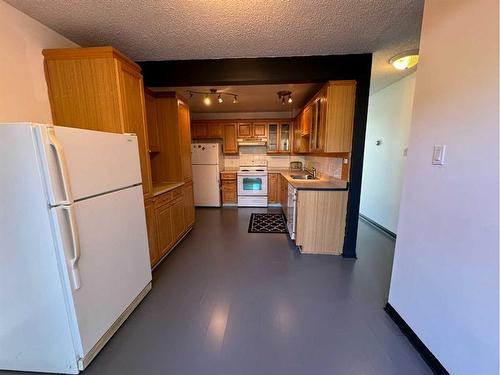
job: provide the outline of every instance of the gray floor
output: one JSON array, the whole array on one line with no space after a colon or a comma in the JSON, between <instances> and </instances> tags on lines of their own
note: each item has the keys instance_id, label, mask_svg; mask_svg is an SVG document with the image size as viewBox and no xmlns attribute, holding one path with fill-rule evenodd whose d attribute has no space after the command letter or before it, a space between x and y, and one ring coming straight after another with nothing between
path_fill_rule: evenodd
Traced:
<instances>
[{"instance_id":1,"label":"gray floor","mask_svg":"<svg viewBox=\"0 0 500 375\"><path fill-rule=\"evenodd\" d=\"M155 271L153 290L83 374L93 374L288 374L432 374L427 366L383 310L389 285L394 242L361 220L359 228L358 260L349 260L334 256L300 255L285 234L259 234L247 233L250 212L265 212L265 209L198 209L196 226L191 233Z\"/></svg>"}]
</instances>

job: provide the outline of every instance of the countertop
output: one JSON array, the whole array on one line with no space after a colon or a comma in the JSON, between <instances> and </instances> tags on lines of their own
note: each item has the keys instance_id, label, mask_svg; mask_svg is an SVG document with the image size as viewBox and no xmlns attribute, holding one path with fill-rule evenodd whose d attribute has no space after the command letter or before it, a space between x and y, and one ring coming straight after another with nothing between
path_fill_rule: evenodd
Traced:
<instances>
[{"instance_id":1,"label":"countertop","mask_svg":"<svg viewBox=\"0 0 500 375\"><path fill-rule=\"evenodd\" d=\"M348 189L348 185L347 181L329 177L321 177L316 180L296 180L291 177L291 175L302 174L297 172L281 171L280 173L292 186L298 190L337 190L344 191Z\"/></svg>"},{"instance_id":2,"label":"countertop","mask_svg":"<svg viewBox=\"0 0 500 375\"><path fill-rule=\"evenodd\" d=\"M164 193L172 190L185 184L184 182L157 182L153 183L153 196L157 196Z\"/></svg>"},{"instance_id":3,"label":"countertop","mask_svg":"<svg viewBox=\"0 0 500 375\"><path fill-rule=\"evenodd\" d=\"M296 180L290 177L293 175L298 174L302 174L306 172L298 171L290 172L290 168L284 168L268 167L268 173L279 173L286 178L291 185L298 190L348 190L348 182L346 181L330 177L321 177L316 180ZM240 169L237 167L226 167L220 172L236 172Z\"/></svg>"}]
</instances>

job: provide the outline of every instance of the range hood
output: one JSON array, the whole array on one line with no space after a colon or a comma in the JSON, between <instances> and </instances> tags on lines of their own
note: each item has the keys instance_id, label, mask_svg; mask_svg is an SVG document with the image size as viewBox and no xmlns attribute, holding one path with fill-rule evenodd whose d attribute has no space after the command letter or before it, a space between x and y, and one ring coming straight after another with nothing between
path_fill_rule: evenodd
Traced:
<instances>
[{"instance_id":1,"label":"range hood","mask_svg":"<svg viewBox=\"0 0 500 375\"><path fill-rule=\"evenodd\" d=\"M266 146L267 144L267 139L265 138L239 138L238 141L238 145L241 146Z\"/></svg>"}]
</instances>

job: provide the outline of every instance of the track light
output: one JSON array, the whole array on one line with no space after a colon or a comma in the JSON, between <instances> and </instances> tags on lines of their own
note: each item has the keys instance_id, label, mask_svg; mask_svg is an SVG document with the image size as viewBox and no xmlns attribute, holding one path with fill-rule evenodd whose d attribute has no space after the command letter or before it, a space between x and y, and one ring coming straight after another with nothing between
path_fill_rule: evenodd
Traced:
<instances>
[{"instance_id":1,"label":"track light","mask_svg":"<svg viewBox=\"0 0 500 375\"><path fill-rule=\"evenodd\" d=\"M212 104L212 100L211 97L213 96L217 96L217 103L222 104L224 101L224 95L226 95L233 98L232 103L237 105L238 101L238 94L223 91L219 91L213 88L208 91L210 92L203 91L199 91L187 90L190 100L195 94L199 95L203 95L204 97L203 102L206 106L210 106Z\"/></svg>"},{"instance_id":2,"label":"track light","mask_svg":"<svg viewBox=\"0 0 500 375\"><path fill-rule=\"evenodd\" d=\"M292 96L292 92L290 91L278 91L277 94L280 101L281 99L281 104L284 105L288 103L288 104L292 104L293 101Z\"/></svg>"}]
</instances>

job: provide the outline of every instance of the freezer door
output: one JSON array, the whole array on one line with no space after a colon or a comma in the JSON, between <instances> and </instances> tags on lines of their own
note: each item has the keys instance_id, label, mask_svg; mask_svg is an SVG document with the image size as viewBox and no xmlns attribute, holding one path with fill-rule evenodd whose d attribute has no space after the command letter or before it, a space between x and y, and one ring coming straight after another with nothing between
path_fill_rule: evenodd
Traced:
<instances>
[{"instance_id":1,"label":"freezer door","mask_svg":"<svg viewBox=\"0 0 500 375\"><path fill-rule=\"evenodd\" d=\"M218 165L193 165L193 179L194 201L195 206L216 207L220 207L221 203L220 192L220 174Z\"/></svg>"},{"instance_id":2,"label":"freezer door","mask_svg":"<svg viewBox=\"0 0 500 375\"><path fill-rule=\"evenodd\" d=\"M69 207L59 206L51 209L55 225L58 250L64 259L71 292L71 306L81 344L81 357L85 358L89 352L99 340L147 285L151 280L147 235L142 192L141 185L76 202Z\"/></svg>"},{"instance_id":3,"label":"freezer door","mask_svg":"<svg viewBox=\"0 0 500 375\"><path fill-rule=\"evenodd\" d=\"M219 164L220 161L219 152L221 148L220 144L214 143L193 143L192 146L192 164L196 165Z\"/></svg>"},{"instance_id":4,"label":"freezer door","mask_svg":"<svg viewBox=\"0 0 500 375\"><path fill-rule=\"evenodd\" d=\"M61 204L69 204L75 201L141 183L141 176L137 140L137 136L87 130L74 128L46 125L33 125L34 132L35 132L46 183L49 204L53 206Z\"/></svg>"}]
</instances>

